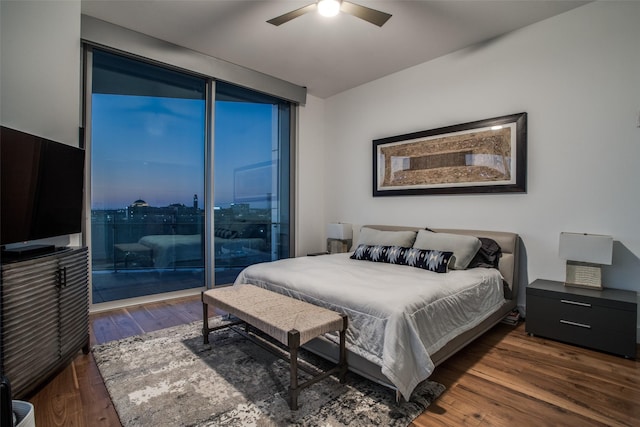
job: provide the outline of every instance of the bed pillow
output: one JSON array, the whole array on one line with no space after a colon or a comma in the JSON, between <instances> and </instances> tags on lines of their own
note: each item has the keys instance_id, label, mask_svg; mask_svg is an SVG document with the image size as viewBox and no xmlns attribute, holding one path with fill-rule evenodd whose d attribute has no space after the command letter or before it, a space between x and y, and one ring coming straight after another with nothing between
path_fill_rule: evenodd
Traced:
<instances>
[{"instance_id":1,"label":"bed pillow","mask_svg":"<svg viewBox=\"0 0 640 427\"><path fill-rule=\"evenodd\" d=\"M427 249L453 252L453 258L451 262L450 268L458 270L463 270L467 268L469 264L480 248L482 244L480 240L474 236L432 232L425 230L419 230L413 247L420 249Z\"/></svg>"},{"instance_id":2,"label":"bed pillow","mask_svg":"<svg viewBox=\"0 0 640 427\"><path fill-rule=\"evenodd\" d=\"M394 246L405 247L412 247L416 238L416 231L382 231L367 227L362 227L357 242L356 247L363 244L366 245Z\"/></svg>"},{"instance_id":3,"label":"bed pillow","mask_svg":"<svg viewBox=\"0 0 640 427\"><path fill-rule=\"evenodd\" d=\"M470 263L467 268L482 267L499 269L499 260L502 255L501 247L499 245L496 241L490 238L482 237L478 237L482 245Z\"/></svg>"},{"instance_id":4,"label":"bed pillow","mask_svg":"<svg viewBox=\"0 0 640 427\"><path fill-rule=\"evenodd\" d=\"M408 247L392 246L370 245L360 244L351 256L352 259L386 263L404 265L425 269L437 273L447 273L449 263L453 253L434 250L427 250Z\"/></svg>"}]
</instances>

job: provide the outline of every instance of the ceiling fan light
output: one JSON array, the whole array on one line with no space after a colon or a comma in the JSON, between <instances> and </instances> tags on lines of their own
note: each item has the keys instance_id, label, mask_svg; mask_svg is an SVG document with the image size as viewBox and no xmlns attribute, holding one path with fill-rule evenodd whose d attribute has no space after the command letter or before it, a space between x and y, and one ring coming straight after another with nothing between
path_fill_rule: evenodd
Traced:
<instances>
[{"instance_id":1,"label":"ceiling fan light","mask_svg":"<svg viewBox=\"0 0 640 427\"><path fill-rule=\"evenodd\" d=\"M340 2L337 0L320 0L317 5L319 14L326 17L331 17L335 16L339 13L340 9Z\"/></svg>"}]
</instances>

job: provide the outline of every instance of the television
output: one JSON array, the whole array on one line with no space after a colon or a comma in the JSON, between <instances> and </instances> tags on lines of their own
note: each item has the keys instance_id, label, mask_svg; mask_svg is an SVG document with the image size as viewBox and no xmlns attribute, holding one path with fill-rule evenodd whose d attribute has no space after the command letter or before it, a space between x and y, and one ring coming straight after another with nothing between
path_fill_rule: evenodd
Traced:
<instances>
[{"instance_id":1,"label":"television","mask_svg":"<svg viewBox=\"0 0 640 427\"><path fill-rule=\"evenodd\" d=\"M0 244L5 245L77 233L82 231L85 151L80 148L56 142L40 137L2 126L0 132Z\"/></svg>"}]
</instances>

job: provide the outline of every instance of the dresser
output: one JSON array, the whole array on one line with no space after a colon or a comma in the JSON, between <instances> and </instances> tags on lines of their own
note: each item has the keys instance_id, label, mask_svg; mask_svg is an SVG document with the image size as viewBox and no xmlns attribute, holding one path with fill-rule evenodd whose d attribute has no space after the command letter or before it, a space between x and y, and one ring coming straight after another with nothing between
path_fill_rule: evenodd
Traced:
<instances>
[{"instance_id":1,"label":"dresser","mask_svg":"<svg viewBox=\"0 0 640 427\"><path fill-rule=\"evenodd\" d=\"M22 399L35 390L53 374L72 360L80 349L89 353L88 248L83 247L58 250L54 253L23 260L2 263L0 281L0 321L2 328L0 339L0 371L9 378L14 398Z\"/></svg>"},{"instance_id":2,"label":"dresser","mask_svg":"<svg viewBox=\"0 0 640 427\"><path fill-rule=\"evenodd\" d=\"M562 282L538 279L526 287L526 318L525 327L528 334L535 335L635 359L636 355L637 293L633 291L606 288L599 290L565 286Z\"/></svg>"}]
</instances>

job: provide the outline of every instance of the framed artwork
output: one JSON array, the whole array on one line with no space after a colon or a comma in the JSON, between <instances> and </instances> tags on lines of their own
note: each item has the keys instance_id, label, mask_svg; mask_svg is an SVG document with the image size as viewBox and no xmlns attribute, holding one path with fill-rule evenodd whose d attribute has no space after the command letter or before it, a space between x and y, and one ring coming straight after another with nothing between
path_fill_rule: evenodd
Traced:
<instances>
[{"instance_id":1,"label":"framed artwork","mask_svg":"<svg viewBox=\"0 0 640 427\"><path fill-rule=\"evenodd\" d=\"M510 115L380 139L373 140L373 196L482 193L509 193L526 192L526 165L527 113Z\"/></svg>"}]
</instances>

